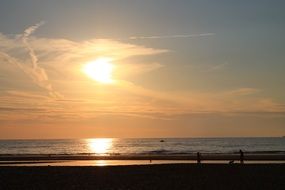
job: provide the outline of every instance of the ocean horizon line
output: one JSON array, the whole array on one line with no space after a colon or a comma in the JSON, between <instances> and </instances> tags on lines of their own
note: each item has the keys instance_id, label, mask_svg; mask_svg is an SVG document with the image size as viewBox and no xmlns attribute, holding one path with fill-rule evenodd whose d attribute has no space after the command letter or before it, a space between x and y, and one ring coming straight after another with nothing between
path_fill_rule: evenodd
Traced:
<instances>
[{"instance_id":1,"label":"ocean horizon line","mask_svg":"<svg viewBox=\"0 0 285 190\"><path fill-rule=\"evenodd\" d=\"M71 138L6 138L0 138L0 141L26 140L71 140L90 139L157 139L161 140L166 139L240 139L259 138L285 138L285 136L243 136L245 137L239 136L228 136L222 137L214 136L212 137L97 137Z\"/></svg>"}]
</instances>

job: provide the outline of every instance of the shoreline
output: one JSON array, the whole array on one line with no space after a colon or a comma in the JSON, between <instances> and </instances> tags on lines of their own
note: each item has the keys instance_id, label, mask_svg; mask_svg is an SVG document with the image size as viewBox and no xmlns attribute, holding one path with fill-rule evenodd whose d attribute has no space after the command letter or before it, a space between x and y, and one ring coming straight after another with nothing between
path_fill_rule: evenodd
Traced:
<instances>
[{"instance_id":1,"label":"shoreline","mask_svg":"<svg viewBox=\"0 0 285 190\"><path fill-rule=\"evenodd\" d=\"M88 166L129 166L136 165L140 166L147 165L162 165L183 164L187 164L191 165L196 164L197 166L197 162L192 160L150 160L152 161L146 160L45 160L41 161L0 161L0 167L4 166L15 167L21 166L30 167L43 167L47 166L56 167L65 166L69 167ZM217 161L204 161L199 164L200 165L214 165L216 164L221 165L254 165L281 164L285 165L285 161L247 161L242 164L239 161L235 162L229 163L229 161L224 160L222 160Z\"/></svg>"},{"instance_id":2,"label":"shoreline","mask_svg":"<svg viewBox=\"0 0 285 190\"><path fill-rule=\"evenodd\" d=\"M20 154L16 155L0 155L0 161L26 161L57 160L190 160L194 161L197 160L197 154L170 155L112 155L77 155L55 154L40 154L36 155L32 154ZM243 159L246 161L285 161L285 153L279 154L254 154L244 153ZM234 154L212 153L200 153L200 157L202 161L214 161L233 160L235 161L240 160L240 154Z\"/></svg>"},{"instance_id":3,"label":"shoreline","mask_svg":"<svg viewBox=\"0 0 285 190\"><path fill-rule=\"evenodd\" d=\"M198 163L197 154L188 154L186 155L115 155L105 156L83 155L0 155L0 166L97 166L136 165L143 165L166 164L177 164L182 163L189 164ZM243 160L245 164L285 164L285 154L244 154ZM200 160L201 164L240 164L240 154L200 154Z\"/></svg>"}]
</instances>

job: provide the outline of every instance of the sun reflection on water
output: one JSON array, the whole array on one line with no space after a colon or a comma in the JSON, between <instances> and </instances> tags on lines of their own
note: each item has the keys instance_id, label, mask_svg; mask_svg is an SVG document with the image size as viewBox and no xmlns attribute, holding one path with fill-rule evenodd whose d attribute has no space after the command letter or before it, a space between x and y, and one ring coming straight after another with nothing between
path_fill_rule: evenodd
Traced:
<instances>
[{"instance_id":1,"label":"sun reflection on water","mask_svg":"<svg viewBox=\"0 0 285 190\"><path fill-rule=\"evenodd\" d=\"M100 154L107 154L110 149L111 148L113 143L113 139L109 138L97 138L95 139L87 139L87 143L91 153Z\"/></svg>"}]
</instances>

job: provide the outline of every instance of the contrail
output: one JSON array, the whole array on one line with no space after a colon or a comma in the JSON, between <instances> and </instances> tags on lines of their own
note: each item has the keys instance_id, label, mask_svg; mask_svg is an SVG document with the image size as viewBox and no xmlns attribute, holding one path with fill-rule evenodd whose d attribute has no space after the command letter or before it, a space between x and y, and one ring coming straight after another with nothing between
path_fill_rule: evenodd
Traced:
<instances>
[{"instance_id":1,"label":"contrail","mask_svg":"<svg viewBox=\"0 0 285 190\"><path fill-rule=\"evenodd\" d=\"M149 39L163 39L180 38L190 38L199 37L212 36L217 34L213 33L203 33L201 34L196 34L180 35L166 35L162 36L164 35L158 36L134 36L128 38L132 40Z\"/></svg>"},{"instance_id":2,"label":"contrail","mask_svg":"<svg viewBox=\"0 0 285 190\"><path fill-rule=\"evenodd\" d=\"M51 85L45 78L41 80L38 78L42 78L32 69L22 64L15 58L9 55L8 54L1 51L0 52L0 58L2 58L6 60L9 63L17 67L21 70L27 75L32 78L35 83L42 88L48 91L49 95L54 98L63 98L63 96L59 93L54 90L53 89Z\"/></svg>"},{"instance_id":3,"label":"contrail","mask_svg":"<svg viewBox=\"0 0 285 190\"><path fill-rule=\"evenodd\" d=\"M38 28L44 24L44 23L42 20L41 22L34 25L24 30L24 32L22 36L22 41L28 51L29 55L31 59L32 64L32 68L27 68L19 67L24 70L24 72L30 76L34 81L37 85L45 89L49 92L49 95L55 98L62 98L62 95L55 91L49 81L48 76L45 71L43 67L42 69L38 64L38 59L33 48L32 48L28 42L29 38L29 36L35 32Z\"/></svg>"},{"instance_id":4,"label":"contrail","mask_svg":"<svg viewBox=\"0 0 285 190\"><path fill-rule=\"evenodd\" d=\"M38 60L37 56L36 56L34 51L33 49L28 42L28 37L37 30L40 26L44 25L44 23L42 20L41 22L28 28L25 31L24 29L24 33L22 37L22 40L24 44L28 50L29 51L29 55L30 55L33 67L33 69L35 69L39 66L37 64Z\"/></svg>"}]
</instances>

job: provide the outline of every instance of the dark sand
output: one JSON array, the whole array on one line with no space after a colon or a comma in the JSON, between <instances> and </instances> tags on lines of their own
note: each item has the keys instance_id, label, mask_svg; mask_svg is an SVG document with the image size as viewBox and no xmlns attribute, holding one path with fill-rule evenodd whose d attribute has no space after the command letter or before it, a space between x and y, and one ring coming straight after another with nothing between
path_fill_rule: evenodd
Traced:
<instances>
[{"instance_id":1,"label":"dark sand","mask_svg":"<svg viewBox=\"0 0 285 190\"><path fill-rule=\"evenodd\" d=\"M45 160L43 161L52 160L197 160L197 154L173 155L109 155L105 156L83 155L45 155L41 154L37 155L22 154L18 155L0 155L0 161L38 161ZM244 153L244 160L255 161L285 161L285 153L273 154L275 153L254 154ZM201 159L205 161L206 160L239 160L241 155L237 154L219 154L215 153L205 154L201 154Z\"/></svg>"},{"instance_id":2,"label":"dark sand","mask_svg":"<svg viewBox=\"0 0 285 190\"><path fill-rule=\"evenodd\" d=\"M19 189L35 189L39 190L44 189L48 189L52 190L59 189L66 189L70 190L77 189L98 189L102 190L121 189L132 189L137 190L144 189L148 190L155 189L177 189L181 190L186 189L201 190L205 189L216 190L256 190L260 190L264 189L269 190L285 190L285 164L246 164L242 165L238 164L200 164L169 164L165 165L126 166L87 167L4 167L0 167L0 190Z\"/></svg>"}]
</instances>

